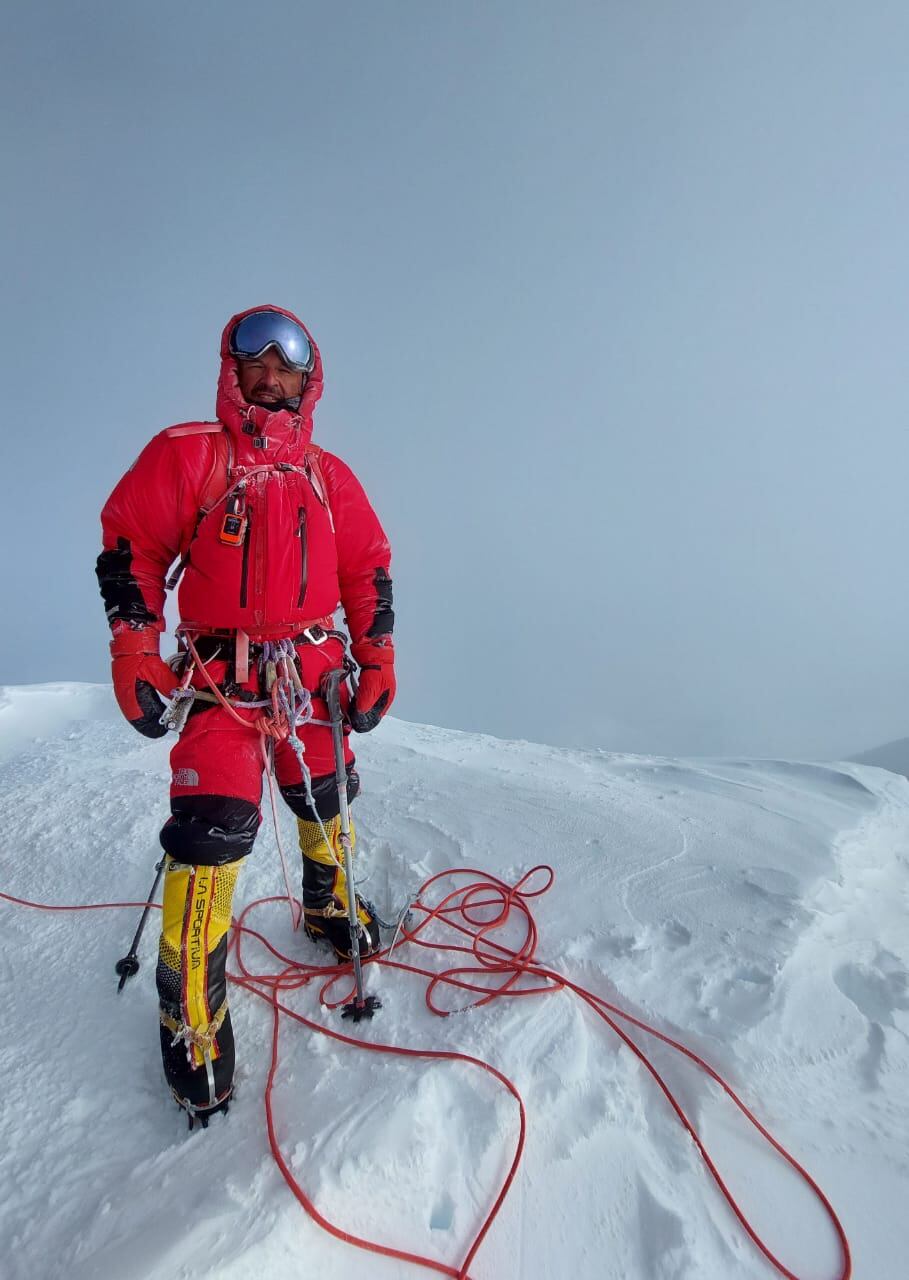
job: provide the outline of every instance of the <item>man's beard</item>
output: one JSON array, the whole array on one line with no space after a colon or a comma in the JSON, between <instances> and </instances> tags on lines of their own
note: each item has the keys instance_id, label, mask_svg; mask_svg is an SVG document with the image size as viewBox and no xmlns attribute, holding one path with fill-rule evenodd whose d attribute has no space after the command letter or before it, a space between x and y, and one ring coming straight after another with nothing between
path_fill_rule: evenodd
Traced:
<instances>
[{"instance_id":1,"label":"man's beard","mask_svg":"<svg viewBox=\"0 0 909 1280\"><path fill-rule=\"evenodd\" d=\"M265 399L257 398L254 394L249 397L249 403L262 407L272 412L276 412L282 410L288 410L294 412L298 411L301 400L301 396L297 396L284 399Z\"/></svg>"}]
</instances>

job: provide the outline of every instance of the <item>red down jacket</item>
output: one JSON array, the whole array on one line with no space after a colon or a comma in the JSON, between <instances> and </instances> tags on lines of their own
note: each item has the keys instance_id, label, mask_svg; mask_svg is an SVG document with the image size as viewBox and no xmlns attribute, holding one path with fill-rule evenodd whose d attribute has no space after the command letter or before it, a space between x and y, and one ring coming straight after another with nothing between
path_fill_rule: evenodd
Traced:
<instances>
[{"instance_id":1,"label":"red down jacket","mask_svg":"<svg viewBox=\"0 0 909 1280\"><path fill-rule=\"evenodd\" d=\"M352 642L390 635L393 626L389 543L364 491L349 467L339 458L312 445L313 411L323 389L322 361L314 341L315 366L305 385L298 412L249 405L240 394L235 359L228 353L228 338L244 311L230 320L223 333L216 409L221 430L214 424L182 424L156 435L115 488L101 514L104 545L97 570L109 620L162 629L165 580L172 564L182 556L185 564L178 597L181 626L199 633L242 628L253 641L292 635L343 606ZM246 519L242 540L230 544L221 537L227 505L220 501L202 515L203 500L209 505L238 480L244 483L235 493Z\"/></svg>"}]
</instances>

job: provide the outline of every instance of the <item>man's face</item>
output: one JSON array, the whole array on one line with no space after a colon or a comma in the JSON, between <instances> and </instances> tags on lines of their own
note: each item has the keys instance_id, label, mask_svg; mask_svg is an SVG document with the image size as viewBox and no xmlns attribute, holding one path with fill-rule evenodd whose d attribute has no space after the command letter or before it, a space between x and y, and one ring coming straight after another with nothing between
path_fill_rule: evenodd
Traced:
<instances>
[{"instance_id":1,"label":"man's face","mask_svg":"<svg viewBox=\"0 0 909 1280\"><path fill-rule=\"evenodd\" d=\"M238 380L241 393L247 402L269 407L301 395L305 377L303 373L289 368L274 348L270 348L254 359L237 359Z\"/></svg>"}]
</instances>

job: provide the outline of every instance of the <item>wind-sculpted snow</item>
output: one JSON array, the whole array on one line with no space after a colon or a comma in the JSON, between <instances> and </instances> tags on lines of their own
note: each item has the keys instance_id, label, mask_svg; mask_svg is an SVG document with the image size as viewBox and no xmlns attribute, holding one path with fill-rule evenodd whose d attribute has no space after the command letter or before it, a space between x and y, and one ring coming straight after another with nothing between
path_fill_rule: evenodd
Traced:
<instances>
[{"instance_id":1,"label":"wind-sculpted snow","mask_svg":"<svg viewBox=\"0 0 909 1280\"><path fill-rule=\"evenodd\" d=\"M392 721L356 743L365 789L355 808L366 889L390 913L431 874L451 866L477 867L512 882L540 861L556 868L555 886L532 905L540 930L539 959L686 1043L722 1071L827 1192L851 1237L858 1280L900 1280L905 1274L905 1212L909 1197L909 931L909 781L866 766L763 761L677 760L556 749ZM294 1201L268 1151L262 1101L271 1035L269 1010L240 990L231 995L239 1059L236 1105L194 1135L166 1095L157 1048L154 920L141 946L141 973L119 997L112 967L133 936L136 911L46 915L0 901L0 1238L0 1273L11 1280L248 1280L351 1273L392 1280L422 1273L391 1260L357 1253L319 1230ZM757 1280L774 1274L741 1231L654 1082L609 1030L567 993L502 1002L443 1020L429 1014L416 979L371 967L366 977L385 1007L359 1034L414 1047L461 1049L502 1069L523 1093L529 1116L527 1151L513 1190L470 1271L474 1280ZM461 1065L378 1058L294 1027L283 1030L274 1108L279 1139L297 1177L327 1218L353 1232L457 1265L505 1171L516 1136L516 1105L486 1074ZM168 742L145 742L119 719L108 688L62 684L0 691L0 782L3 804L0 890L50 904L143 899L152 878L166 802ZM757 1228L789 1266L810 1280L836 1275L837 1246L818 1204L701 1074L652 1041L647 1044ZM266 821L239 883L237 905L282 890L275 839ZM258 918L280 949L322 963L321 952L291 931L286 907L275 904ZM306 987L294 1006L330 1026L340 1026ZM294 822L285 812L281 821L290 847Z\"/></svg>"}]
</instances>

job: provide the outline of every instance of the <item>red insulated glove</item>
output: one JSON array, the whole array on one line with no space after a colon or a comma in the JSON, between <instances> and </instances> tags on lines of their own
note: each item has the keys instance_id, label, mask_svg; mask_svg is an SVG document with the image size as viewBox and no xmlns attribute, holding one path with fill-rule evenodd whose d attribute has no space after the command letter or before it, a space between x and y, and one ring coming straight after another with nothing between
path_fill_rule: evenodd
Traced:
<instances>
[{"instance_id":1,"label":"red insulated glove","mask_svg":"<svg viewBox=\"0 0 909 1280\"><path fill-rule=\"evenodd\" d=\"M366 733L374 729L391 705L397 690L394 669L394 648L390 637L384 637L378 641L365 640L352 644L351 651L360 668L359 680L356 695L349 709L350 726L357 732Z\"/></svg>"},{"instance_id":2,"label":"red insulated glove","mask_svg":"<svg viewBox=\"0 0 909 1280\"><path fill-rule=\"evenodd\" d=\"M179 683L170 667L159 656L159 632L152 628L134 629L119 621L115 624L111 647L114 693L121 711L137 731L149 738L158 738L167 734L167 729L159 721L165 706L157 694L161 693L168 699Z\"/></svg>"}]
</instances>

